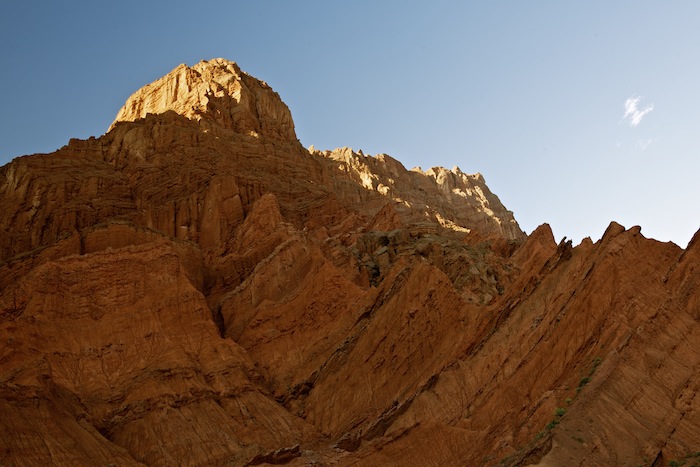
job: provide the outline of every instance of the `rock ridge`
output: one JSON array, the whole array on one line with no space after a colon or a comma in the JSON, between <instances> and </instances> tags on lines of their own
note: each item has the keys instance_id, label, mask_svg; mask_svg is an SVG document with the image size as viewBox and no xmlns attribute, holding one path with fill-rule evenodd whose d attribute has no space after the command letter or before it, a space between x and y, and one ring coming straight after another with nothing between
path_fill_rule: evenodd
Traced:
<instances>
[{"instance_id":1,"label":"rock ridge","mask_svg":"<svg viewBox=\"0 0 700 467\"><path fill-rule=\"evenodd\" d=\"M443 227L464 232L474 230L482 232L494 232L513 240L522 240L525 236L514 218L513 213L505 208L497 196L490 191L481 173L467 174L455 166L451 171L441 167L434 167L424 172L419 169L408 170L397 160L386 154L368 156L346 147L333 150L319 151L312 146L309 150L311 154L322 156L336 163L339 170L368 190L375 191L393 201L394 208L405 218L405 222L434 221Z\"/></svg>"},{"instance_id":2,"label":"rock ridge","mask_svg":"<svg viewBox=\"0 0 700 467\"><path fill-rule=\"evenodd\" d=\"M612 223L598 243L557 241L545 223L527 237L479 174L465 174L459 169L409 170L388 155L368 156L345 147L331 151L306 150L296 139L288 110L275 93L230 62L218 59L180 68L133 95L108 133L98 139L76 140L55 153L22 157L0 168L0 434L0 465L416 465L687 465L698 458L700 435L700 230L686 248L645 238L639 228Z\"/></svg>"}]
</instances>

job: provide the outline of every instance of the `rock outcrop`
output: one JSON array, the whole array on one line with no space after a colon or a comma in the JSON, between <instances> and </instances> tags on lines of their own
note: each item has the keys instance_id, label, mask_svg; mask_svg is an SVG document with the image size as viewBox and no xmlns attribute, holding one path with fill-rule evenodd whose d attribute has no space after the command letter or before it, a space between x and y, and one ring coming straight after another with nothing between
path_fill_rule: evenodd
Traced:
<instances>
[{"instance_id":1,"label":"rock outcrop","mask_svg":"<svg viewBox=\"0 0 700 467\"><path fill-rule=\"evenodd\" d=\"M286 141L296 141L293 121L290 111L275 92L265 83L241 71L237 64L223 59L215 59L210 61L203 61L191 67L183 64L176 68L164 77L140 89L129 98L117 115L111 129L119 122L143 119L150 114L161 114L172 111L187 118L198 121L204 130L230 130L237 133L263 136Z\"/></svg>"},{"instance_id":2,"label":"rock outcrop","mask_svg":"<svg viewBox=\"0 0 700 467\"><path fill-rule=\"evenodd\" d=\"M388 155L371 157L346 148L329 151L306 150L297 142L289 110L269 87L220 58L189 67L183 65L131 97L106 135L84 141L75 140L54 154L21 157L0 169L0 460L2 465L582 465L692 465L700 455L700 272L700 232L685 249L643 237L639 228L611 224L600 242L557 243L546 223L527 237L480 176L453 169L408 170Z\"/></svg>"},{"instance_id":3,"label":"rock outcrop","mask_svg":"<svg viewBox=\"0 0 700 467\"><path fill-rule=\"evenodd\" d=\"M448 170L442 167L434 167L425 172L417 168L408 172L400 162L385 154L374 157L354 152L348 147L329 151L318 151L312 148L311 153L326 157L337 163L337 168L366 189L380 193L394 202L395 208L407 222L421 222L427 220L446 228L466 232L473 230L484 232L495 232L511 239L523 239L523 234L513 216L502 204L496 195L489 190L481 174L465 174L458 167Z\"/></svg>"}]
</instances>

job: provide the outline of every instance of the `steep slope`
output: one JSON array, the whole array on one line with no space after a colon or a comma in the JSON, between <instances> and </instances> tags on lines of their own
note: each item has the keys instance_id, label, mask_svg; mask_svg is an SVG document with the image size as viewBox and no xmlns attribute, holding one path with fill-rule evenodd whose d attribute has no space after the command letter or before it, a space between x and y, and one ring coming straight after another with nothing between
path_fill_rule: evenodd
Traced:
<instances>
[{"instance_id":1,"label":"steep slope","mask_svg":"<svg viewBox=\"0 0 700 467\"><path fill-rule=\"evenodd\" d=\"M203 61L191 67L182 64L164 77L142 88L132 95L118 113L111 129L119 122L134 121L145 118L150 114L161 114L171 111L190 119L197 121L205 131L228 130L242 134L259 135L270 138L288 141L297 140L290 111L275 92L265 83L241 71L237 64L223 59L215 59L208 62Z\"/></svg>"},{"instance_id":2,"label":"steep slope","mask_svg":"<svg viewBox=\"0 0 700 467\"><path fill-rule=\"evenodd\" d=\"M0 389L0 464L235 465L288 464L391 465L608 465L665 465L700 452L698 381L700 364L699 233L686 250L644 238L637 227L627 230L613 223L599 243L557 244L546 224L527 237L480 176L442 168L409 171L388 155L369 157L346 148L329 151L305 150L297 140L290 112L274 91L226 60L217 59L190 67L183 65L130 97L106 136L71 143L54 154L22 157L0 169Z\"/></svg>"},{"instance_id":3,"label":"steep slope","mask_svg":"<svg viewBox=\"0 0 700 467\"><path fill-rule=\"evenodd\" d=\"M464 352L439 377L431 389L420 394L386 434L386 441L380 451L369 448L357 456L368 465L383 463L456 463L467 465L498 463L505 465L665 465L669 460L682 458L698 450L700 423L696 393L700 358L697 319L683 310L671 275L688 260L676 246L644 239L636 228L626 231L614 223L597 245L586 243L572 250L564 244L557 249L553 242L526 276L484 314L491 318L489 336L463 342ZM531 244L544 234L536 232L512 258L517 266L530 255Z\"/></svg>"}]
</instances>

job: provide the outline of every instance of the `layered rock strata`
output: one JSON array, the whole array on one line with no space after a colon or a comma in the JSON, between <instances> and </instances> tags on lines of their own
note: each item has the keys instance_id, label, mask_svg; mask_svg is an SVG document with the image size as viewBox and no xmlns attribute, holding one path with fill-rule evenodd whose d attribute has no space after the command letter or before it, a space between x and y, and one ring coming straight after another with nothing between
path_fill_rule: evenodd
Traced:
<instances>
[{"instance_id":1,"label":"layered rock strata","mask_svg":"<svg viewBox=\"0 0 700 467\"><path fill-rule=\"evenodd\" d=\"M387 155L369 157L346 148L332 151L305 150L297 140L289 110L268 86L244 73L232 62L219 59L181 67L130 97L106 136L84 141L75 140L54 154L22 157L0 169L0 460L2 465L531 465L664 465L694 462L700 451L699 233L686 249L644 238L638 226L628 230L613 222L599 243L556 243L547 224L526 237L480 176L439 168L409 171Z\"/></svg>"}]
</instances>

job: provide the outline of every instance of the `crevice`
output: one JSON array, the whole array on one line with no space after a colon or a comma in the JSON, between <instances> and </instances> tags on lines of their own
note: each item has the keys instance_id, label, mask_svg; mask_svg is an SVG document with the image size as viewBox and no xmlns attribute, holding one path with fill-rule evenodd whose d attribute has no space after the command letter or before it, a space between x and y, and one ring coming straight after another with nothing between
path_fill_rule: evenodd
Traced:
<instances>
[{"instance_id":1,"label":"crevice","mask_svg":"<svg viewBox=\"0 0 700 467\"><path fill-rule=\"evenodd\" d=\"M298 444L294 446L281 448L272 452L258 454L250 461L245 465L246 467L264 464L281 465L291 462L292 460L301 456L300 447Z\"/></svg>"}]
</instances>

